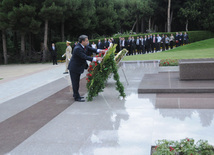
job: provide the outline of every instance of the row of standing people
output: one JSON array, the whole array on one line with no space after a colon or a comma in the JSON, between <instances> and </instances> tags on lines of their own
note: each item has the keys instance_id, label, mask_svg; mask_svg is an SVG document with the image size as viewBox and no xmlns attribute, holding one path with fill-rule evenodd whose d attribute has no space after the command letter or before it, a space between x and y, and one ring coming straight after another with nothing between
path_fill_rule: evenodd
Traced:
<instances>
[{"instance_id":1,"label":"row of standing people","mask_svg":"<svg viewBox=\"0 0 214 155\"><path fill-rule=\"evenodd\" d=\"M120 38L119 39L120 50L123 50L121 49L125 48L129 51L128 55L141 54L158 52L162 50L163 51L170 49L173 49L173 46L176 45L176 47L181 46L188 43L189 38L186 32L185 32L183 36L182 31L179 35L177 31L175 38L173 34L170 35L170 36L162 34L160 37L158 33L156 37L156 35L151 35L153 34L137 37L136 39L133 37L129 37L128 40L124 40L126 39L122 37Z\"/></svg>"}]
</instances>

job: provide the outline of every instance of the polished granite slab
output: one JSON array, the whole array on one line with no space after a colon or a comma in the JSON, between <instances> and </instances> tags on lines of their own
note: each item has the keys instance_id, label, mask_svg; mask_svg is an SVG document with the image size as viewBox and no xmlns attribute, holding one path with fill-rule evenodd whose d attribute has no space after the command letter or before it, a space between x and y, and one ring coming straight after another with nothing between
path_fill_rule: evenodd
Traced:
<instances>
[{"instance_id":1,"label":"polished granite slab","mask_svg":"<svg viewBox=\"0 0 214 155\"><path fill-rule=\"evenodd\" d=\"M123 63L119 70L120 80L124 85L127 96L125 99L118 97L119 93L115 89L115 81L110 78L104 91L97 96L92 102L87 102L83 103L75 102L57 116L51 120L19 145L9 152L10 155L25 155L32 154L37 155L50 154L95 155L116 155L120 154L129 155L149 155L151 147L159 139L168 139L177 140L189 137L196 139L194 140L204 139L208 140L210 144L214 145L214 140L212 136L214 128L214 110L207 106L207 108L193 107L186 108L178 105L173 100L183 100L187 103L191 100L195 99L205 102L213 99L212 94L169 94L158 94L154 93L146 94L138 94L138 88L141 81L145 74L156 74L161 70L173 72L174 68L159 68L157 63L148 63L138 62L136 63ZM174 106L170 107L171 102ZM167 100L168 102L164 104Z\"/></svg>"},{"instance_id":2,"label":"polished granite slab","mask_svg":"<svg viewBox=\"0 0 214 155\"><path fill-rule=\"evenodd\" d=\"M184 81L179 79L179 72L170 71L168 72L161 72L153 74L146 74L143 78L140 84L138 89L138 93L214 93L214 80L186 80Z\"/></svg>"}]
</instances>

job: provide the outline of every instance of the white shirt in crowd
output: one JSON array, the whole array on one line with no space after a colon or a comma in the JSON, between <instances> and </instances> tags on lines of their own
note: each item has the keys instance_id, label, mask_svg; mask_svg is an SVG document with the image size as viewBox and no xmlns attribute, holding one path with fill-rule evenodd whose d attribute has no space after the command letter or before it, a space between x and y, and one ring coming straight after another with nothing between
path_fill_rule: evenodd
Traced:
<instances>
[{"instance_id":1,"label":"white shirt in crowd","mask_svg":"<svg viewBox=\"0 0 214 155\"><path fill-rule=\"evenodd\" d=\"M161 41L161 37L159 35L157 38L157 42L160 43Z\"/></svg>"},{"instance_id":2,"label":"white shirt in crowd","mask_svg":"<svg viewBox=\"0 0 214 155\"><path fill-rule=\"evenodd\" d=\"M92 44L92 48L98 49L97 48L96 44Z\"/></svg>"}]
</instances>

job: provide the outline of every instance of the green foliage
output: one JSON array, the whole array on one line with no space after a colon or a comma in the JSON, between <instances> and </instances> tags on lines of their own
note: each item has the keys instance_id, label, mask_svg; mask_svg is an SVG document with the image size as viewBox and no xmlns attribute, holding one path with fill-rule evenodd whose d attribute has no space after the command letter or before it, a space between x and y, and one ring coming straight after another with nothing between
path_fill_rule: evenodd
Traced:
<instances>
[{"instance_id":1,"label":"green foliage","mask_svg":"<svg viewBox=\"0 0 214 155\"><path fill-rule=\"evenodd\" d=\"M187 139L182 139L179 141L178 141L158 140L156 145L155 150L152 155L174 155L177 153L179 153L183 155L210 155L214 154L214 148L213 146L208 144L208 141L200 140L196 143L195 143L194 139L190 138L185 138Z\"/></svg>"},{"instance_id":2,"label":"green foliage","mask_svg":"<svg viewBox=\"0 0 214 155\"><path fill-rule=\"evenodd\" d=\"M116 63L114 59L114 53L116 49L116 44L114 47L109 49L106 54L104 58L100 64L95 62L92 62L90 65L88 71L90 72L86 75L89 77L85 80L88 80L87 84L88 94L87 100L90 101L94 100L93 99L93 97L97 96L99 92L102 92L105 87L105 83L106 83L111 72L112 73L114 74L114 79L116 82L116 90L118 90L120 94L120 96L125 97L124 88L122 84L119 80L119 76L117 67ZM103 55L98 55L101 56Z\"/></svg>"},{"instance_id":3,"label":"green foliage","mask_svg":"<svg viewBox=\"0 0 214 155\"><path fill-rule=\"evenodd\" d=\"M60 20L58 19L62 18L63 13L63 9L64 9L62 5L64 4L63 1L57 0L54 1L50 0L45 0L43 3L43 5L39 14L44 20L50 20L54 21L55 20Z\"/></svg>"},{"instance_id":4,"label":"green foliage","mask_svg":"<svg viewBox=\"0 0 214 155\"><path fill-rule=\"evenodd\" d=\"M63 59L62 56L66 51L66 49L67 47L65 42L58 42L56 43L57 53L57 60L62 60Z\"/></svg>"},{"instance_id":5,"label":"green foliage","mask_svg":"<svg viewBox=\"0 0 214 155\"><path fill-rule=\"evenodd\" d=\"M201 4L199 2L195 2L194 4L194 0L189 0L186 2L185 3L183 8L180 8L179 14L180 12L179 16L188 20L192 20L194 21L201 13L201 11L199 9Z\"/></svg>"}]
</instances>

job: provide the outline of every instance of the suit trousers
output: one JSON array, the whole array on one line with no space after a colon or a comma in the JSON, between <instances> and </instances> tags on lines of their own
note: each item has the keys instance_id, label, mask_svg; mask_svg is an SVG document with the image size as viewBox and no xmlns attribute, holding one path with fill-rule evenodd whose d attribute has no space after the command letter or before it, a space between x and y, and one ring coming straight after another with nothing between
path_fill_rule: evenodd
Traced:
<instances>
[{"instance_id":1,"label":"suit trousers","mask_svg":"<svg viewBox=\"0 0 214 155\"><path fill-rule=\"evenodd\" d=\"M56 64L57 66L57 56L52 56L53 64L54 66Z\"/></svg>"},{"instance_id":2,"label":"suit trousers","mask_svg":"<svg viewBox=\"0 0 214 155\"><path fill-rule=\"evenodd\" d=\"M71 83L72 81L73 95L74 99L76 99L80 98L79 89L80 76L81 74L70 71Z\"/></svg>"}]
</instances>

